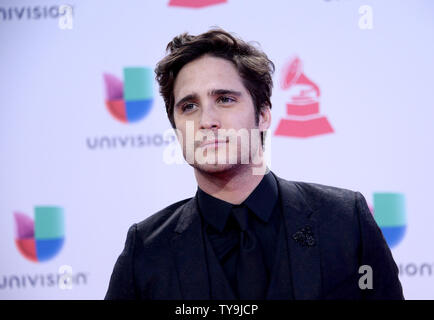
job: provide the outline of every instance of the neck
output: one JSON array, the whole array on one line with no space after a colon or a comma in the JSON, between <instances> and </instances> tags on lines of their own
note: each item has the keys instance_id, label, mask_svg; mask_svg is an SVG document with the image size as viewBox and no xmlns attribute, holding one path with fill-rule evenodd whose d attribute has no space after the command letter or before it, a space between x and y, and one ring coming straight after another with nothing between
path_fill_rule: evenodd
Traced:
<instances>
[{"instance_id":1,"label":"neck","mask_svg":"<svg viewBox=\"0 0 434 320\"><path fill-rule=\"evenodd\" d=\"M262 180L264 173L258 174L253 174L252 167L249 165L236 165L234 168L220 172L208 172L196 169L195 167L195 176L200 189L216 198L223 200L232 204L240 204L249 196Z\"/></svg>"}]
</instances>

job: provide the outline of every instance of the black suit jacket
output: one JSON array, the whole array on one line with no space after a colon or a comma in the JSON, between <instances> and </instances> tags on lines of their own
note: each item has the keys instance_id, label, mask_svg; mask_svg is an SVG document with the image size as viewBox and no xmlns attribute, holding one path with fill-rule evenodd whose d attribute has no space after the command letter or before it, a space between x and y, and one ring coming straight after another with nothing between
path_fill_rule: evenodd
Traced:
<instances>
[{"instance_id":1,"label":"black suit jacket","mask_svg":"<svg viewBox=\"0 0 434 320\"><path fill-rule=\"evenodd\" d=\"M290 274L279 274L278 277L291 277L292 294L287 296L297 299L403 299L402 288L398 278L398 269L380 229L375 222L363 196L358 192L317 184L288 181L275 176L278 182L280 199L284 217ZM116 262L105 299L184 299L193 300L210 299L210 287L206 262L200 217L197 205L197 199L193 197L173 204L147 218L143 221L130 227L124 249ZM358 280L365 274L358 271L363 264L372 267L372 289L360 289ZM310 230L311 236L305 231Z\"/></svg>"}]
</instances>

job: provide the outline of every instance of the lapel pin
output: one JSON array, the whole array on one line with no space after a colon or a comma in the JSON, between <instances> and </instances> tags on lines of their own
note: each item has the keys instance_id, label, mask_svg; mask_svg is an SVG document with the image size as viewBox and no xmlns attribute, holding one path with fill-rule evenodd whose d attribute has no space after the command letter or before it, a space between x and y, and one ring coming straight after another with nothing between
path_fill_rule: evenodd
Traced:
<instances>
[{"instance_id":1,"label":"lapel pin","mask_svg":"<svg viewBox=\"0 0 434 320\"><path fill-rule=\"evenodd\" d=\"M306 226L302 228L298 231L292 235L292 237L297 243L303 247L311 247L315 246L316 242L314 238L311 226L307 225Z\"/></svg>"}]
</instances>

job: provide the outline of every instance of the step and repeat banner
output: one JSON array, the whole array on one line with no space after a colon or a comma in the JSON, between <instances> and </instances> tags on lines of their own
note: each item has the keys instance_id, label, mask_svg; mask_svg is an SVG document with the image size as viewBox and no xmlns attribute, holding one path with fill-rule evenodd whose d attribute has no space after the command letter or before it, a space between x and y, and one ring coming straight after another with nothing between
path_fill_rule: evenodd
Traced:
<instances>
[{"instance_id":1,"label":"step and repeat banner","mask_svg":"<svg viewBox=\"0 0 434 320\"><path fill-rule=\"evenodd\" d=\"M392 250L407 299L434 299L434 212L432 208L434 148L434 100L432 96L434 67L434 1L317 0L305 1L219 0L79 1L3 1L0 6L0 299L103 299L115 261L123 248L128 228L173 202L193 196L197 188L192 168L182 161L153 72L156 63L164 56L167 43L175 36L183 32L198 34L217 26L261 47L275 64L272 117L267 144L269 166L280 177L290 180L320 183L360 191L365 197Z\"/></svg>"}]
</instances>

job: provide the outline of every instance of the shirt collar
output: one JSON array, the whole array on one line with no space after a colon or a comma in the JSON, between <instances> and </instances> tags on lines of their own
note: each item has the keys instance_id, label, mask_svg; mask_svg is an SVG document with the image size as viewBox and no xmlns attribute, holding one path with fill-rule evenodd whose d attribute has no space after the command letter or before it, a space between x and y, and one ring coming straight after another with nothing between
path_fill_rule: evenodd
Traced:
<instances>
[{"instance_id":1,"label":"shirt collar","mask_svg":"<svg viewBox=\"0 0 434 320\"><path fill-rule=\"evenodd\" d=\"M232 208L232 204L214 197L205 192L198 187L197 194L198 203L200 211L207 223L212 225L216 229L220 232L222 232L226 224L231 212Z\"/></svg>"},{"instance_id":2,"label":"shirt collar","mask_svg":"<svg viewBox=\"0 0 434 320\"><path fill-rule=\"evenodd\" d=\"M263 221L267 223L275 206L278 198L278 189L277 182L270 170L263 178L260 183L248 197L244 202L245 205L259 217Z\"/></svg>"},{"instance_id":3,"label":"shirt collar","mask_svg":"<svg viewBox=\"0 0 434 320\"><path fill-rule=\"evenodd\" d=\"M278 198L278 191L277 182L270 170L263 178L259 184L243 203L258 217L264 222L268 222ZM220 232L222 232L230 215L233 206L231 203L221 200L210 195L205 192L198 187L197 194L196 194L200 211L205 220Z\"/></svg>"}]
</instances>

